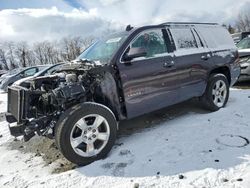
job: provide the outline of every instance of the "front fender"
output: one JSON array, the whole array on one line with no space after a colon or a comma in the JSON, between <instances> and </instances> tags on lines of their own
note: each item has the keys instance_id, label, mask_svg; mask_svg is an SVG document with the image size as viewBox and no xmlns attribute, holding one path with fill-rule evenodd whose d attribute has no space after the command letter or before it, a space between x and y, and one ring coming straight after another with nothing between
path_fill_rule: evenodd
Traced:
<instances>
[{"instance_id":1,"label":"front fender","mask_svg":"<svg viewBox=\"0 0 250 188\"><path fill-rule=\"evenodd\" d=\"M116 117L117 120L120 120L125 119L125 115L124 108L120 102L118 93L117 84L113 77L111 73L107 72L106 72L103 77L103 79L99 85L99 87L97 91L95 92L95 96L97 96L97 102L102 104L106 106L111 109L114 113Z\"/></svg>"}]
</instances>

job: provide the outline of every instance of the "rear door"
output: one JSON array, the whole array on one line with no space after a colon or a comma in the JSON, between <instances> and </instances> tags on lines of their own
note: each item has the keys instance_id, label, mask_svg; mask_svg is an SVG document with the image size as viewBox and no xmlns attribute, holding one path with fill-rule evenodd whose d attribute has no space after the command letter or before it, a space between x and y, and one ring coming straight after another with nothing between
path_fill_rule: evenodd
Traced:
<instances>
[{"instance_id":1,"label":"rear door","mask_svg":"<svg viewBox=\"0 0 250 188\"><path fill-rule=\"evenodd\" d=\"M211 53L209 49L205 47L200 37L192 26L180 25L174 25L169 28L170 32L175 44L174 59L176 66L178 70L178 75L180 86L180 93L179 100L181 101L186 100L193 97L202 95L205 90L206 86L206 80L207 70L211 61Z\"/></svg>"},{"instance_id":2,"label":"rear door","mask_svg":"<svg viewBox=\"0 0 250 188\"><path fill-rule=\"evenodd\" d=\"M178 90L177 92L178 85L176 82L176 70L173 59L173 54L168 52L170 51L167 48L165 36L166 36L166 30L161 28L157 29L148 29L136 35L132 40L129 45L125 50L124 55L132 48L145 48L147 53L145 57L136 58L128 62L121 60L121 62L117 64L119 68L122 84L124 95L128 118L134 117L143 114L156 110L175 103L178 98Z\"/></svg>"}]
</instances>

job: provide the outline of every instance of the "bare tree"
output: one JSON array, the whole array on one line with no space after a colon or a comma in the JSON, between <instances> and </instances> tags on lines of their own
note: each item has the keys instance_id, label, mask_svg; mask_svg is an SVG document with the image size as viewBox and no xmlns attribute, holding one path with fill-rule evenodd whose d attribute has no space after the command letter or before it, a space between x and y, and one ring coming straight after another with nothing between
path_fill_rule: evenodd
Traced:
<instances>
[{"instance_id":1,"label":"bare tree","mask_svg":"<svg viewBox=\"0 0 250 188\"><path fill-rule=\"evenodd\" d=\"M90 36L85 38L82 40L82 50L86 49L88 47L93 43L96 38L94 36Z\"/></svg>"},{"instance_id":2,"label":"bare tree","mask_svg":"<svg viewBox=\"0 0 250 188\"><path fill-rule=\"evenodd\" d=\"M0 60L1 68L4 69L9 70L7 63L4 49L0 49Z\"/></svg>"},{"instance_id":3,"label":"bare tree","mask_svg":"<svg viewBox=\"0 0 250 188\"><path fill-rule=\"evenodd\" d=\"M61 40L61 44L60 46L62 47L61 52L61 56L63 60L72 60L79 56L81 52L93 42L94 38L95 37L90 37L84 38L84 39L78 36L79 37L66 37Z\"/></svg>"},{"instance_id":4,"label":"bare tree","mask_svg":"<svg viewBox=\"0 0 250 188\"><path fill-rule=\"evenodd\" d=\"M15 52L15 54L19 61L20 66L23 67L27 67L29 63L28 62L28 46L26 42L19 42L17 45Z\"/></svg>"},{"instance_id":5,"label":"bare tree","mask_svg":"<svg viewBox=\"0 0 250 188\"><path fill-rule=\"evenodd\" d=\"M69 47L70 41L69 43L69 38L66 38L66 37L62 39L60 43L62 44L60 44L61 48L61 52L60 52L62 59L68 61L66 60L70 60L70 51Z\"/></svg>"},{"instance_id":6,"label":"bare tree","mask_svg":"<svg viewBox=\"0 0 250 188\"><path fill-rule=\"evenodd\" d=\"M45 60L44 59L43 42L38 42L37 44L36 42L33 46L33 49L35 57L36 58L38 63L40 64L44 64Z\"/></svg>"},{"instance_id":7,"label":"bare tree","mask_svg":"<svg viewBox=\"0 0 250 188\"><path fill-rule=\"evenodd\" d=\"M0 68L7 69L11 69L19 67L24 67L41 64L55 64L63 61L72 60L79 56L82 51L87 47L94 41L94 37L90 37L84 38L78 36L72 37L66 37L58 41L43 41L32 44L25 42L10 42L0 43Z\"/></svg>"},{"instance_id":8,"label":"bare tree","mask_svg":"<svg viewBox=\"0 0 250 188\"><path fill-rule=\"evenodd\" d=\"M15 47L15 43L10 41L8 42L6 42L5 45L7 49L7 61L8 59L10 69L18 68L17 67L16 61L14 55Z\"/></svg>"},{"instance_id":9,"label":"bare tree","mask_svg":"<svg viewBox=\"0 0 250 188\"><path fill-rule=\"evenodd\" d=\"M246 31L250 31L250 13L246 12L241 13L239 14L235 24L238 31L242 31L240 32Z\"/></svg>"}]
</instances>

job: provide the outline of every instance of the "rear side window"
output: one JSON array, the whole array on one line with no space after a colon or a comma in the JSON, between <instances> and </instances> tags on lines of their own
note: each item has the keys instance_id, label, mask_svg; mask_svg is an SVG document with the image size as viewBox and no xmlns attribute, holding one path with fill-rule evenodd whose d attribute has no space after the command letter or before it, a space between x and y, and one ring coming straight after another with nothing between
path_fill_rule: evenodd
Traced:
<instances>
[{"instance_id":1,"label":"rear side window","mask_svg":"<svg viewBox=\"0 0 250 188\"><path fill-rule=\"evenodd\" d=\"M24 71L24 75L25 77L32 76L37 72L37 68L32 68Z\"/></svg>"},{"instance_id":2,"label":"rear side window","mask_svg":"<svg viewBox=\"0 0 250 188\"><path fill-rule=\"evenodd\" d=\"M205 41L209 48L230 48L235 47L235 45L231 36L228 31L224 28L219 26L196 26L196 28L201 35L202 35L205 40Z\"/></svg>"},{"instance_id":3,"label":"rear side window","mask_svg":"<svg viewBox=\"0 0 250 188\"><path fill-rule=\"evenodd\" d=\"M193 33L192 32L190 28L170 28L171 33L173 38L175 42L176 48L177 50L184 49L189 49L196 48L198 47Z\"/></svg>"}]
</instances>

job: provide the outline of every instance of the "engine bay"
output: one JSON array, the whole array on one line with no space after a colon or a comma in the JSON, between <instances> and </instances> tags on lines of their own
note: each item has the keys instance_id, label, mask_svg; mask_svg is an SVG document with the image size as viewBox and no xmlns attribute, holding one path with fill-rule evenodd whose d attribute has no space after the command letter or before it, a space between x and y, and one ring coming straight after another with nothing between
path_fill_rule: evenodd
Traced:
<instances>
[{"instance_id":1,"label":"engine bay","mask_svg":"<svg viewBox=\"0 0 250 188\"><path fill-rule=\"evenodd\" d=\"M22 109L21 113L18 111L15 116L17 123L25 125L24 128L26 142L36 134L50 137L54 137L54 127L60 116L62 114L68 109L85 101L94 101L95 92L103 78L103 66L87 63L68 63L63 66L52 75L39 77L29 80L26 88L18 88L20 95L18 98L22 99L18 101L18 106L13 106L11 110L11 103L8 108L8 111L14 112L14 108ZM11 90L15 88L9 88L10 98L11 96ZM14 99L9 99L9 101L13 100Z\"/></svg>"}]
</instances>

